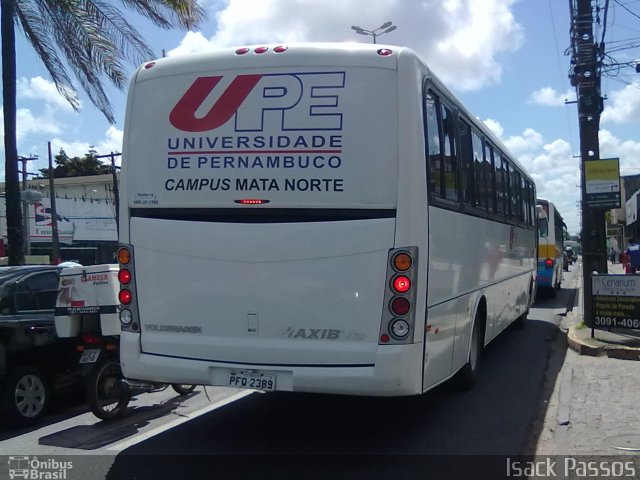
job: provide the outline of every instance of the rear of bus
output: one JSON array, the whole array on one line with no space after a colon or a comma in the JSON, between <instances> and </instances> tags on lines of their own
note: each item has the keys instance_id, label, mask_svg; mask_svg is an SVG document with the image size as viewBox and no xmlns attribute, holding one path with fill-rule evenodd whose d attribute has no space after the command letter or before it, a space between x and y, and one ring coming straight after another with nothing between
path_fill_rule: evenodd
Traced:
<instances>
[{"instance_id":1,"label":"rear of bus","mask_svg":"<svg viewBox=\"0 0 640 480\"><path fill-rule=\"evenodd\" d=\"M537 204L541 210L538 220L538 264L536 285L539 290L553 294L559 288L562 281L563 261L563 255L562 248L558 244L555 206L549 201L542 199L538 199ZM559 241L562 242L561 236Z\"/></svg>"},{"instance_id":2,"label":"rear of bus","mask_svg":"<svg viewBox=\"0 0 640 480\"><path fill-rule=\"evenodd\" d=\"M426 250L426 203L420 79L415 73L416 58L410 51L377 46L320 44L314 45L247 47L187 57L162 59L140 67L129 92L123 154L121 231L122 368L129 379L275 390L378 395L408 395L422 392L424 299L419 303L417 292L426 290L425 260L419 255Z\"/></svg>"}]
</instances>

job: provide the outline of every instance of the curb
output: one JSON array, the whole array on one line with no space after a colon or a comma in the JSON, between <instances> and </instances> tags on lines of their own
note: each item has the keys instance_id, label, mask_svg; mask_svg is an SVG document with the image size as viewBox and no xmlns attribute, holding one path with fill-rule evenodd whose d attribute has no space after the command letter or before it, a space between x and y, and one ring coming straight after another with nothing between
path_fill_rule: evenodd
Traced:
<instances>
[{"instance_id":1,"label":"curb","mask_svg":"<svg viewBox=\"0 0 640 480\"><path fill-rule=\"evenodd\" d=\"M609 344L593 345L585 342L576 335L576 327L571 327L567 334L567 338L569 347L581 355L594 356L605 356L616 359L627 360L640 361L640 348L607 345Z\"/></svg>"}]
</instances>

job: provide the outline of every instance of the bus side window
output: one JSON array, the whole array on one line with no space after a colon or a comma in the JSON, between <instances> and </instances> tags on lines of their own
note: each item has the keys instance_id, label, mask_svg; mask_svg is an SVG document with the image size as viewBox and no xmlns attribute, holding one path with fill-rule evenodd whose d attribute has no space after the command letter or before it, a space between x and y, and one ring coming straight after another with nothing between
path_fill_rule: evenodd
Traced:
<instances>
[{"instance_id":1,"label":"bus side window","mask_svg":"<svg viewBox=\"0 0 640 480\"><path fill-rule=\"evenodd\" d=\"M459 128L460 132L460 164L461 186L462 202L466 205L471 206L475 206L474 193L474 168L475 140L477 135L473 132L473 145L472 142L472 133L470 127L465 121L461 120Z\"/></svg>"},{"instance_id":2,"label":"bus side window","mask_svg":"<svg viewBox=\"0 0 640 480\"><path fill-rule=\"evenodd\" d=\"M540 217L538 220L538 233L539 237L543 238L548 236L548 219L545 217Z\"/></svg>"},{"instance_id":3,"label":"bus side window","mask_svg":"<svg viewBox=\"0 0 640 480\"><path fill-rule=\"evenodd\" d=\"M502 159L503 177L504 185L503 183L504 191L505 209L504 213L508 219L512 216L511 205L511 196L510 179L510 175L512 168L507 159L503 155Z\"/></svg>"},{"instance_id":4,"label":"bus side window","mask_svg":"<svg viewBox=\"0 0 640 480\"><path fill-rule=\"evenodd\" d=\"M488 144L485 146L483 167L484 171L487 202L487 207L491 213L495 212L496 195L495 192L495 180L493 147Z\"/></svg>"},{"instance_id":5,"label":"bus side window","mask_svg":"<svg viewBox=\"0 0 640 480\"><path fill-rule=\"evenodd\" d=\"M528 180L529 187L530 201L530 226L535 228L536 220L536 202L535 185Z\"/></svg>"},{"instance_id":6,"label":"bus side window","mask_svg":"<svg viewBox=\"0 0 640 480\"><path fill-rule=\"evenodd\" d=\"M521 217L521 205L520 201L521 193L521 188L520 173L514 168L512 168L510 178L511 176L511 216L514 221L520 221Z\"/></svg>"},{"instance_id":7,"label":"bus side window","mask_svg":"<svg viewBox=\"0 0 640 480\"><path fill-rule=\"evenodd\" d=\"M496 212L503 215L506 213L506 205L507 191L505 183L505 178L506 174L505 169L507 167L503 163L502 157L498 151L494 151L495 178L496 180Z\"/></svg>"},{"instance_id":8,"label":"bus side window","mask_svg":"<svg viewBox=\"0 0 640 480\"><path fill-rule=\"evenodd\" d=\"M439 196L444 196L441 187L442 183L441 178L443 170L442 164L443 158L442 153L440 133L438 118L438 108L439 102L437 97L429 90L425 97L425 122L426 130L425 134L427 151L429 191L433 194Z\"/></svg>"},{"instance_id":9,"label":"bus side window","mask_svg":"<svg viewBox=\"0 0 640 480\"><path fill-rule=\"evenodd\" d=\"M447 106L442 105L441 111L442 117L444 156L444 191L446 199L457 201L459 197L458 192L458 184L457 180L458 172L458 163L456 147L456 118L453 112Z\"/></svg>"},{"instance_id":10,"label":"bus side window","mask_svg":"<svg viewBox=\"0 0 640 480\"><path fill-rule=\"evenodd\" d=\"M530 222L529 215L531 212L529 209L529 202L531 197L529 195L529 185L525 179L522 175L520 178L520 182L522 193L521 201L522 205L522 221L526 224L524 225L529 225Z\"/></svg>"},{"instance_id":11,"label":"bus side window","mask_svg":"<svg viewBox=\"0 0 640 480\"><path fill-rule=\"evenodd\" d=\"M486 190L487 192L485 173L483 167L483 158L482 139L473 131L473 146L474 164L475 186L475 198L476 202L475 206L483 210L487 210L487 199Z\"/></svg>"}]
</instances>

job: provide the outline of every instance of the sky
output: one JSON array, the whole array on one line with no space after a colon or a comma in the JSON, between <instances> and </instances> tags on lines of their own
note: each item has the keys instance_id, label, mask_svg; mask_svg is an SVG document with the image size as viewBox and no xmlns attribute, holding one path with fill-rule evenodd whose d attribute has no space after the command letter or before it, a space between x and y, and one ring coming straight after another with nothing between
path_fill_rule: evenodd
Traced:
<instances>
[{"instance_id":1,"label":"sky","mask_svg":"<svg viewBox=\"0 0 640 480\"><path fill-rule=\"evenodd\" d=\"M538 197L553 201L564 218L570 234L578 234L580 230L579 132L577 110L574 90L569 83L570 12L568 0L314 0L203 0L209 19L196 31L162 30L134 14L129 17L158 57L183 55L221 47L305 41L372 42L372 36L358 35L350 26L371 30L391 20L397 29L377 38L378 43L410 47L417 52L468 108L495 132L535 179ZM28 172L36 172L47 165L47 142L51 141L54 154L63 149L71 156L82 156L91 149L101 154L121 152L127 91L110 88L108 93L114 108L116 123L112 126L81 91L80 112L76 113L57 92L46 71L21 31L17 30L18 155L39 156L38 160L29 162ZM596 28L596 39L601 40L604 31L608 54L607 61L631 66L611 68L602 80L602 91L606 99L600 127L600 158L620 158L621 175L640 174L640 74L636 73L633 62L640 59L640 0L610 0L604 29L604 0L600 0L600 21ZM138 65L129 65L132 75Z\"/></svg>"}]
</instances>

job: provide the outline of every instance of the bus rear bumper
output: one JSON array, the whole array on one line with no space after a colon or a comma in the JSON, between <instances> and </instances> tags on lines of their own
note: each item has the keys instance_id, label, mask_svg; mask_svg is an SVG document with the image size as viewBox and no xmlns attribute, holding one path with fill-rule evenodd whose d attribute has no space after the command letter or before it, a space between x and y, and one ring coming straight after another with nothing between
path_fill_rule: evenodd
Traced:
<instances>
[{"instance_id":1,"label":"bus rear bumper","mask_svg":"<svg viewBox=\"0 0 640 480\"><path fill-rule=\"evenodd\" d=\"M124 375L127 379L167 383L190 384L229 387L229 379L232 372L257 372L276 377L276 391L286 391L354 395L381 396L406 396L422 394L423 343L407 345L386 345L378 347L375 364L362 366L328 366L248 365L214 362L154 354L143 353L140 348L139 335L131 332L121 332L121 364Z\"/></svg>"}]
</instances>

